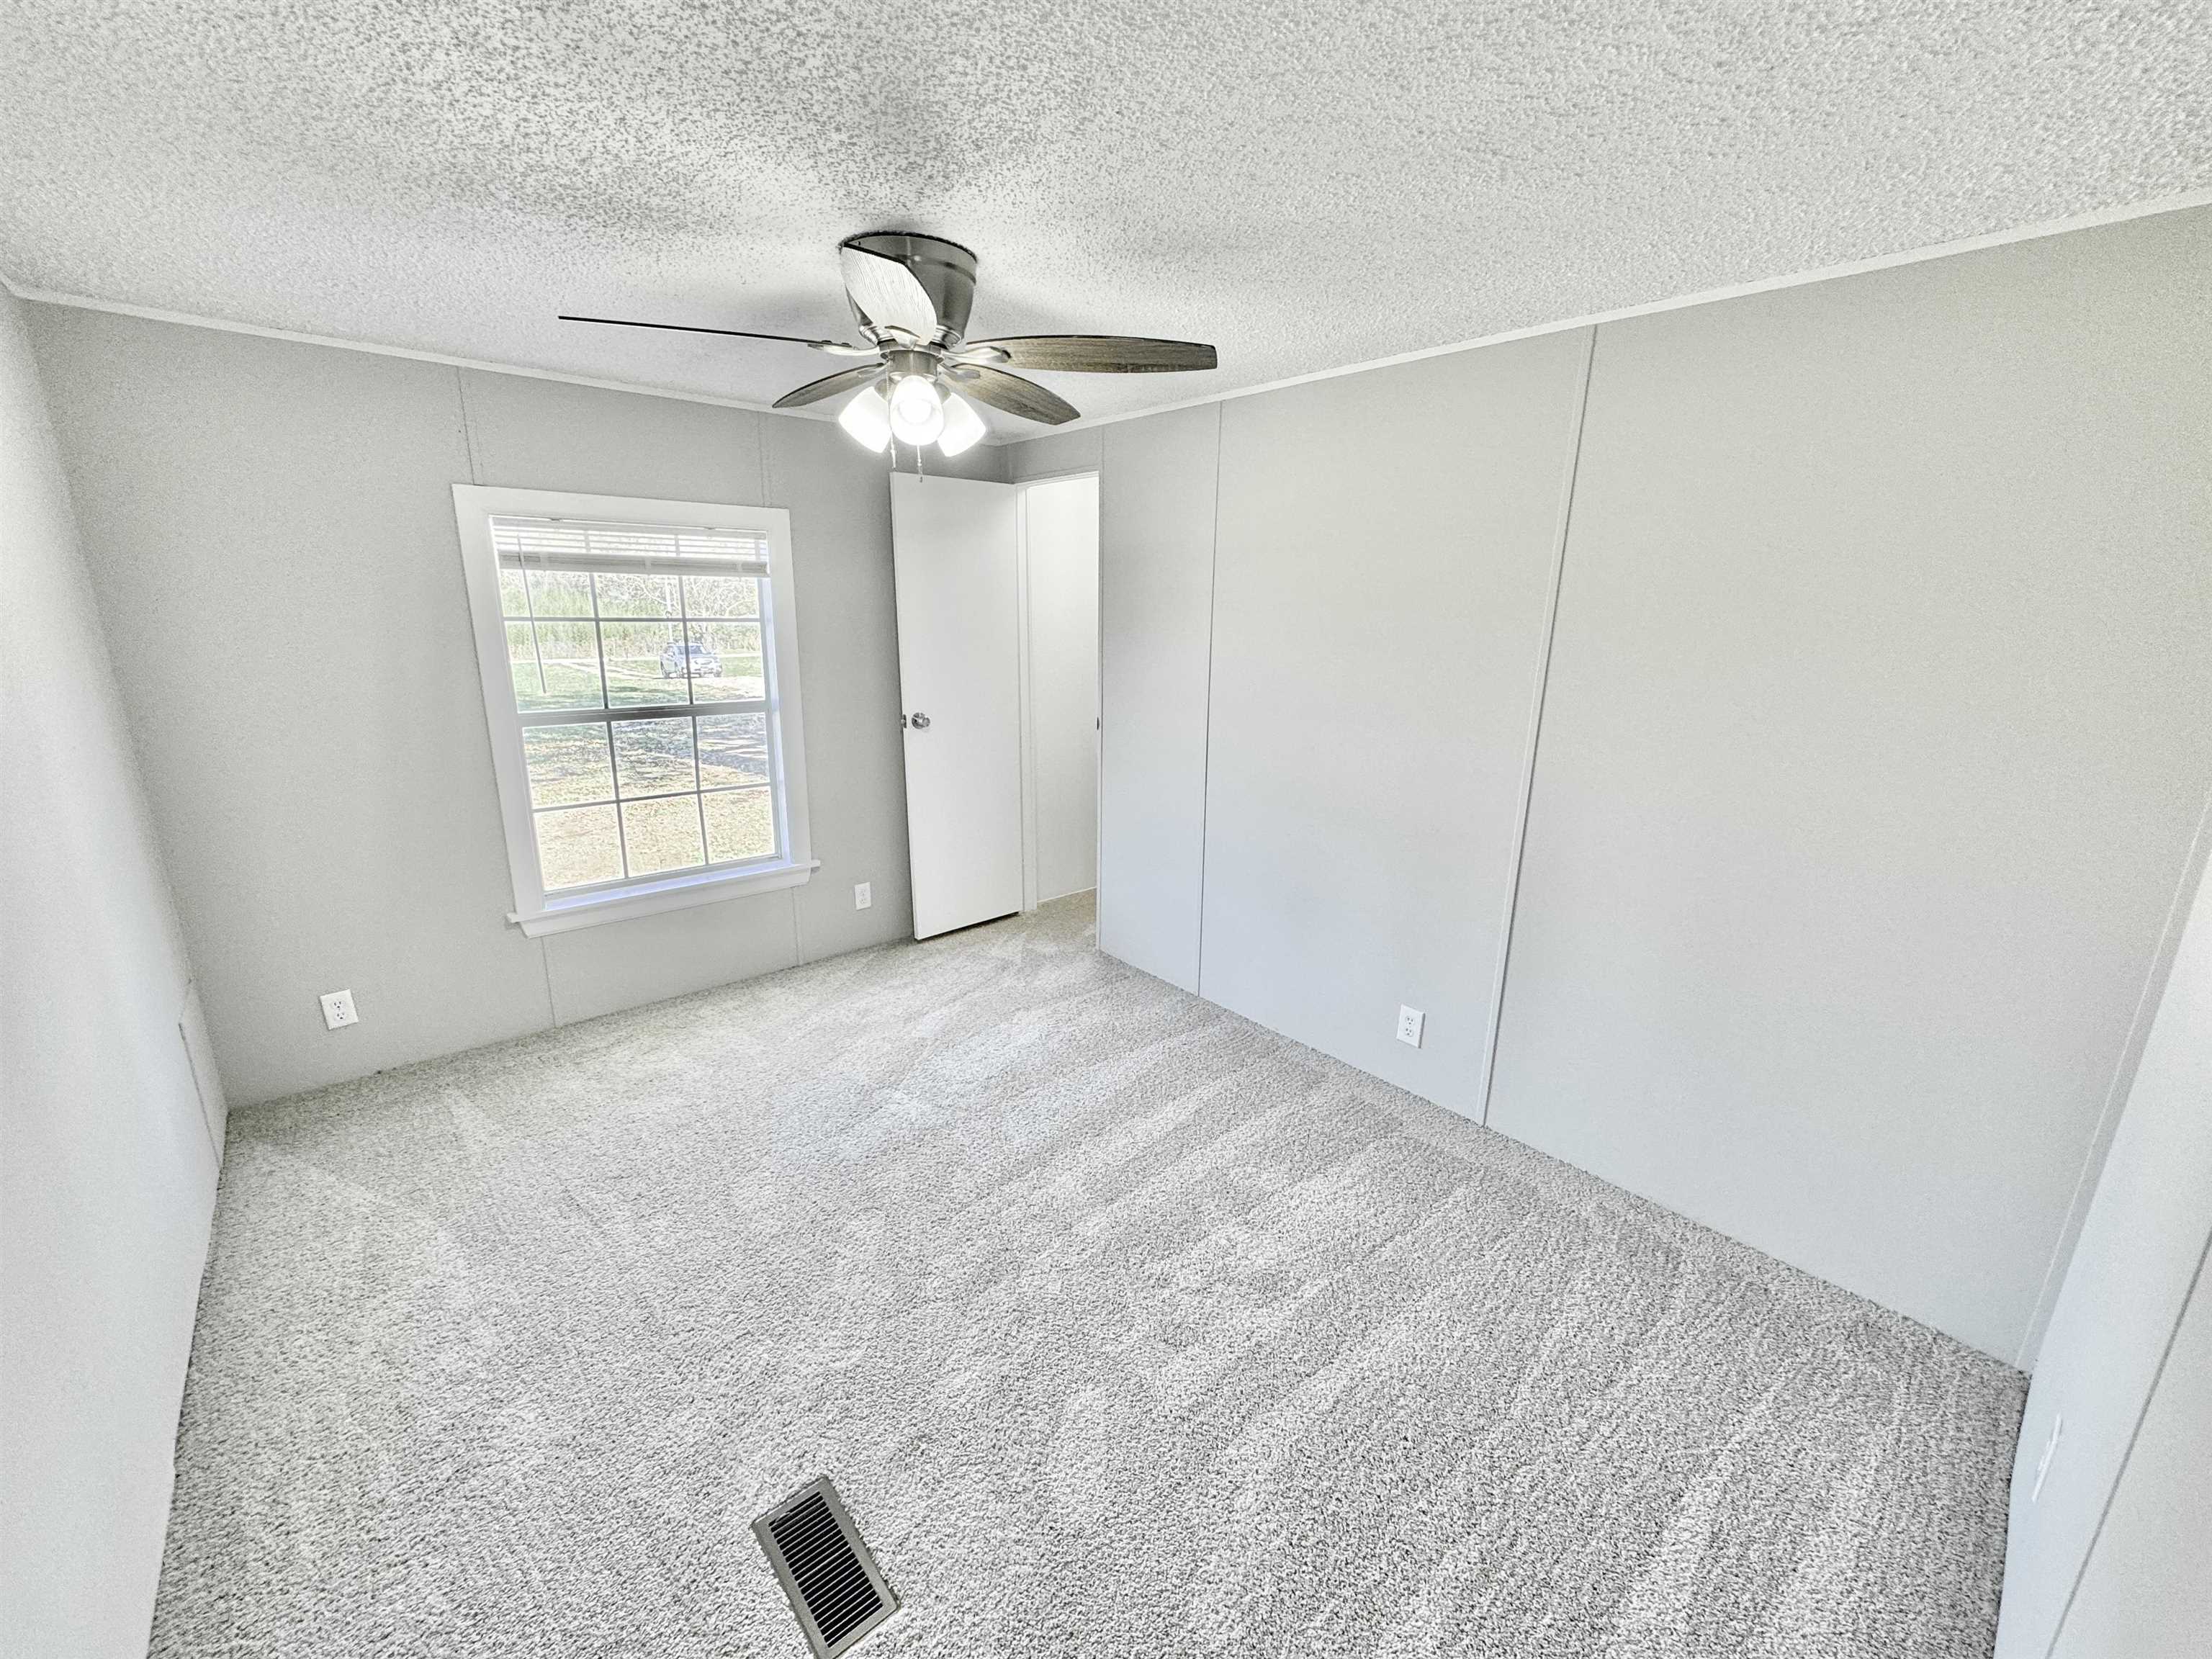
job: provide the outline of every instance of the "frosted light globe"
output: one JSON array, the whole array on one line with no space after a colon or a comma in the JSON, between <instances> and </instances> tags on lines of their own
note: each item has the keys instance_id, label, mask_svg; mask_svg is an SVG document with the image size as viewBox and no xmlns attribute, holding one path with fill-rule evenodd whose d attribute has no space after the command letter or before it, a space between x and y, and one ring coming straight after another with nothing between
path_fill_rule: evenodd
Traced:
<instances>
[{"instance_id":1,"label":"frosted light globe","mask_svg":"<svg viewBox=\"0 0 2212 1659\"><path fill-rule=\"evenodd\" d=\"M892 434L892 422L888 405L880 391L872 386L861 391L848 403L838 416L838 422L849 435L872 451L881 453L889 446Z\"/></svg>"},{"instance_id":2,"label":"frosted light globe","mask_svg":"<svg viewBox=\"0 0 2212 1659\"><path fill-rule=\"evenodd\" d=\"M938 441L940 453L949 457L962 453L983 437L987 429L984 422L971 404L957 393L947 393L944 398L945 409L943 430Z\"/></svg>"},{"instance_id":3,"label":"frosted light globe","mask_svg":"<svg viewBox=\"0 0 2212 1659\"><path fill-rule=\"evenodd\" d=\"M944 429L946 417L943 398L933 381L921 375L905 375L895 380L888 405L891 434L901 442L917 447L935 441Z\"/></svg>"}]
</instances>

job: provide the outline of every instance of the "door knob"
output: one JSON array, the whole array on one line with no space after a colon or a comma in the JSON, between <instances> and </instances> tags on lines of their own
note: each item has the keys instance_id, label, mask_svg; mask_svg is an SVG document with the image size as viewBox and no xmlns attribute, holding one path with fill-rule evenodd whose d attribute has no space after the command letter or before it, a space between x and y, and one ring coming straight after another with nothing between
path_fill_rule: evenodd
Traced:
<instances>
[{"instance_id":1,"label":"door knob","mask_svg":"<svg viewBox=\"0 0 2212 1659\"><path fill-rule=\"evenodd\" d=\"M915 730L921 730L928 728L931 723L930 719L925 713L917 712L910 717L908 723Z\"/></svg>"}]
</instances>

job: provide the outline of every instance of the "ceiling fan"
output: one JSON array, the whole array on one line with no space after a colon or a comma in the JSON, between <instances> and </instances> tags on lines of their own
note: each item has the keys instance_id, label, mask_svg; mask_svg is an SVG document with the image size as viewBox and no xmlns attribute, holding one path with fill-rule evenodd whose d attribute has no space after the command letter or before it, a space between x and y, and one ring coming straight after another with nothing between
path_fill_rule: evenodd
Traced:
<instances>
[{"instance_id":1,"label":"ceiling fan","mask_svg":"<svg viewBox=\"0 0 2212 1659\"><path fill-rule=\"evenodd\" d=\"M559 319L801 343L830 355L867 360L796 388L775 401L778 410L811 404L849 392L856 393L840 413L839 422L854 439L879 453L897 441L919 448L933 443L946 456L959 454L982 437L987 428L969 398L1025 419L1055 426L1077 418L1079 410L1050 390L1007 370L1128 374L1213 369L1218 357L1212 345L1152 338L1085 335L1016 337L978 341L966 340L977 266L975 253L944 239L907 233L874 233L848 238L838 248L842 276L864 343L708 327L563 314Z\"/></svg>"}]
</instances>

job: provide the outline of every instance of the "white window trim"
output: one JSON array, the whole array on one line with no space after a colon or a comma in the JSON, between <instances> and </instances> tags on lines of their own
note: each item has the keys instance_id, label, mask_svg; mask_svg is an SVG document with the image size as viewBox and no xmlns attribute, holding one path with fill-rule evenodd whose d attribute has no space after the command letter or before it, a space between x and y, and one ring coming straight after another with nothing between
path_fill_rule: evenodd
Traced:
<instances>
[{"instance_id":1,"label":"white window trim","mask_svg":"<svg viewBox=\"0 0 2212 1659\"><path fill-rule=\"evenodd\" d=\"M514 890L514 908L507 918L532 937L799 885L819 866L811 855L800 693L796 598L787 512L781 508L455 484L453 494ZM549 897L544 889L525 765L521 721L515 706L490 521L495 516L581 519L623 523L750 530L763 534L769 548L768 609L772 643L767 671L774 793L781 813L782 858L744 867L643 878L619 888Z\"/></svg>"}]
</instances>

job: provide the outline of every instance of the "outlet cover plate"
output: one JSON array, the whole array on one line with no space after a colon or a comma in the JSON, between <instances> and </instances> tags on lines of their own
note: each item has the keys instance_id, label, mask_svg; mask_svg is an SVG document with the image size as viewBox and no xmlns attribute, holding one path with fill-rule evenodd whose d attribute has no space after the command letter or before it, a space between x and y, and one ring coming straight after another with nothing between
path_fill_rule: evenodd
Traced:
<instances>
[{"instance_id":1,"label":"outlet cover plate","mask_svg":"<svg viewBox=\"0 0 2212 1659\"><path fill-rule=\"evenodd\" d=\"M854 890L854 904L856 911L872 908L872 884L867 882L855 884Z\"/></svg>"},{"instance_id":2,"label":"outlet cover plate","mask_svg":"<svg viewBox=\"0 0 2212 1659\"><path fill-rule=\"evenodd\" d=\"M349 988L322 994L319 1000L327 1030L334 1030L358 1023L358 1017Z\"/></svg>"},{"instance_id":3,"label":"outlet cover plate","mask_svg":"<svg viewBox=\"0 0 2212 1659\"><path fill-rule=\"evenodd\" d=\"M1421 1011L1401 1006L1399 1012L1395 1035L1398 1040L1415 1048L1421 1047L1425 1014Z\"/></svg>"}]
</instances>

